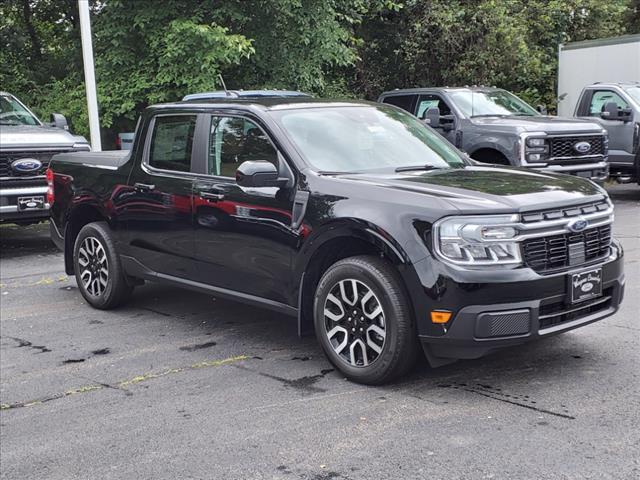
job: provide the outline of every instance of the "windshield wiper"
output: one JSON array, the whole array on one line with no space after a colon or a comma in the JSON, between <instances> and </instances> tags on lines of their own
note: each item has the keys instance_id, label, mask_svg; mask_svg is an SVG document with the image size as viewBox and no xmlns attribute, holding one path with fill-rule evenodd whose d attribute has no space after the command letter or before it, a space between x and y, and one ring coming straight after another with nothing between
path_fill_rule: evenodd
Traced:
<instances>
[{"instance_id":1,"label":"windshield wiper","mask_svg":"<svg viewBox=\"0 0 640 480\"><path fill-rule=\"evenodd\" d=\"M399 172L416 171L421 170L428 171L440 169L442 169L445 167L440 167L432 165L415 165L411 166L405 166L397 167L394 172Z\"/></svg>"}]
</instances>

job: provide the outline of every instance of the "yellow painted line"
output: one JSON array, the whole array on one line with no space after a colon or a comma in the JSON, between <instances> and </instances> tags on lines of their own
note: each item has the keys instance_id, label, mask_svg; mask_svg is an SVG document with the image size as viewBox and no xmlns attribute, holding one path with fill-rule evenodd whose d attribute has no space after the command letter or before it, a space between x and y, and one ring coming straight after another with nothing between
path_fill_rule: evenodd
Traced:
<instances>
[{"instance_id":1,"label":"yellow painted line","mask_svg":"<svg viewBox=\"0 0 640 480\"><path fill-rule=\"evenodd\" d=\"M192 370L222 366L248 359L249 357L245 355L240 355L218 360L211 360L195 363L184 367L172 368L159 372L150 372L132 377L132 378L115 383L112 388L123 389L144 382L170 375ZM18 402L10 404L6 403L0 404L0 410L4 410L39 405L54 400L64 398L68 396L92 392L111 387L105 384L93 384L79 387L39 399L25 402Z\"/></svg>"}]
</instances>

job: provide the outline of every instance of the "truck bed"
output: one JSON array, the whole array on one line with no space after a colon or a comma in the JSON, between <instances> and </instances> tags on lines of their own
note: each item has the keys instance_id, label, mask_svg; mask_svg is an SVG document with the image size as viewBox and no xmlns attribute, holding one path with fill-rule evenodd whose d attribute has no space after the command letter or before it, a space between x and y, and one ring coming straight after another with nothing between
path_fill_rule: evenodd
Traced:
<instances>
[{"instance_id":1,"label":"truck bed","mask_svg":"<svg viewBox=\"0 0 640 480\"><path fill-rule=\"evenodd\" d=\"M115 151L93 152L81 152L63 153L55 155L52 159L52 164L61 163L85 165L99 168L116 169L122 166L128 161L131 151L129 150L113 150Z\"/></svg>"}]
</instances>

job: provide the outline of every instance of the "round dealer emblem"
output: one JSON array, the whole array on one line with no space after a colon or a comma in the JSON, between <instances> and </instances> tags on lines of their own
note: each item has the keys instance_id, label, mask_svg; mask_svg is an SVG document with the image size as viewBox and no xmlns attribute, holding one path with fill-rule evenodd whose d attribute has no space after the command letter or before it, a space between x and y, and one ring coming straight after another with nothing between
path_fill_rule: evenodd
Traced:
<instances>
[{"instance_id":1,"label":"round dealer emblem","mask_svg":"<svg viewBox=\"0 0 640 480\"><path fill-rule=\"evenodd\" d=\"M588 283L585 283L580 287L582 291L582 292L586 293L590 291L594 288L594 285L592 283L586 282Z\"/></svg>"}]
</instances>

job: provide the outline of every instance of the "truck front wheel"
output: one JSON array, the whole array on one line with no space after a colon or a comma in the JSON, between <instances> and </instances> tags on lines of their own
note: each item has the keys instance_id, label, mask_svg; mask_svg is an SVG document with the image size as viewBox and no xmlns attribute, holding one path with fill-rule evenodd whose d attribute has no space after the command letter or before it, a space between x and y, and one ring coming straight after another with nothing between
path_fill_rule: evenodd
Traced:
<instances>
[{"instance_id":1,"label":"truck front wheel","mask_svg":"<svg viewBox=\"0 0 640 480\"><path fill-rule=\"evenodd\" d=\"M128 284L115 249L109 228L105 222L95 222L86 225L81 229L75 242L74 251L74 267L77 284L80 291L85 300L94 307L100 309L111 309L118 306L128 299L134 288Z\"/></svg>"},{"instance_id":2,"label":"truck front wheel","mask_svg":"<svg viewBox=\"0 0 640 480\"><path fill-rule=\"evenodd\" d=\"M334 264L324 273L317 287L314 305L314 318L316 335L325 353L332 364L351 380L367 384L381 384L392 380L407 372L415 362L418 347L412 311L399 274L392 264L374 256L357 256L344 259Z\"/></svg>"}]
</instances>

